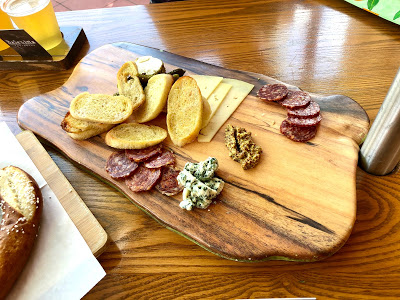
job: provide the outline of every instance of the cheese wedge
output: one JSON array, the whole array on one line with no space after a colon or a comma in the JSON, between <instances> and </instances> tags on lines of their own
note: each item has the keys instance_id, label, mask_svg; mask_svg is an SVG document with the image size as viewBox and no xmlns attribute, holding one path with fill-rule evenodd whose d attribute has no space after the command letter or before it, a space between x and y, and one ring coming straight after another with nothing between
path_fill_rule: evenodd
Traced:
<instances>
[{"instance_id":1,"label":"cheese wedge","mask_svg":"<svg viewBox=\"0 0 400 300\"><path fill-rule=\"evenodd\" d=\"M201 94L203 98L203 100L209 98L212 92L213 92L223 79L223 77L214 76L202 75L192 75L189 77L191 77L196 80L197 84L200 89Z\"/></svg>"},{"instance_id":2,"label":"cheese wedge","mask_svg":"<svg viewBox=\"0 0 400 300\"><path fill-rule=\"evenodd\" d=\"M233 86L227 83L221 82L216 88L210 96L205 101L203 98L204 104L202 126L202 128L206 127L213 116L229 91L232 87Z\"/></svg>"},{"instance_id":3,"label":"cheese wedge","mask_svg":"<svg viewBox=\"0 0 400 300\"><path fill-rule=\"evenodd\" d=\"M201 130L197 140L200 142L210 142L215 135L221 127L227 120L232 114L251 91L253 89L254 85L238 80L234 79L230 79L224 78L222 82L232 85L232 87L209 122L207 126Z\"/></svg>"}]
</instances>

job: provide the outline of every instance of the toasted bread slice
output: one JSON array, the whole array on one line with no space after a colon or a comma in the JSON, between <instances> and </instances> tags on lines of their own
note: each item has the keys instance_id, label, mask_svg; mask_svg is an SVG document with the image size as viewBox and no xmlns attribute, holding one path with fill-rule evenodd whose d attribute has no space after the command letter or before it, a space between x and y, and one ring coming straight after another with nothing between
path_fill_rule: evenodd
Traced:
<instances>
[{"instance_id":1,"label":"toasted bread slice","mask_svg":"<svg viewBox=\"0 0 400 300\"><path fill-rule=\"evenodd\" d=\"M132 61L128 61L122 65L117 74L117 82L118 90L119 94L127 97L132 100L133 110L135 110L142 105L145 100L145 95L140 81L138 75L139 75L138 70L136 63Z\"/></svg>"},{"instance_id":2,"label":"toasted bread slice","mask_svg":"<svg viewBox=\"0 0 400 300\"><path fill-rule=\"evenodd\" d=\"M136 76L132 76L128 78L130 79L123 78L122 80L118 80L117 85L119 94L124 96L128 98L132 101L133 110L135 110L141 106L145 101L145 94L143 90L143 88L138 77Z\"/></svg>"},{"instance_id":3,"label":"toasted bread slice","mask_svg":"<svg viewBox=\"0 0 400 300\"><path fill-rule=\"evenodd\" d=\"M173 143L180 147L194 140L199 133L202 123L203 106L201 93L196 81L192 78L187 76L183 76L174 83L169 93L167 107L167 122L168 132Z\"/></svg>"},{"instance_id":4,"label":"toasted bread slice","mask_svg":"<svg viewBox=\"0 0 400 300\"><path fill-rule=\"evenodd\" d=\"M135 123L125 123L117 126L110 130L106 135L105 140L106 144L113 148L122 149L142 149L151 146L155 145L163 141L167 136L167 131L160 127L152 125L149 126L147 125Z\"/></svg>"},{"instance_id":5,"label":"toasted bread slice","mask_svg":"<svg viewBox=\"0 0 400 300\"><path fill-rule=\"evenodd\" d=\"M21 273L29 257L37 236L43 207L43 201L41 192L36 182L31 176L21 169L13 166L9 166L0 170L0 216L1 223L0 240L0 280L1 284L0 295L0 299L4 299Z\"/></svg>"},{"instance_id":6,"label":"toasted bread slice","mask_svg":"<svg viewBox=\"0 0 400 300\"><path fill-rule=\"evenodd\" d=\"M91 94L84 92L75 97L70 104L70 114L75 118L82 120L108 124L117 124L124 121L132 114L133 110L132 100L124 96L113 96L102 94Z\"/></svg>"},{"instance_id":7,"label":"toasted bread slice","mask_svg":"<svg viewBox=\"0 0 400 300\"><path fill-rule=\"evenodd\" d=\"M67 132L68 135L72 138L76 140L85 140L105 132L109 130L116 125L112 124L102 124L98 123L100 124L98 128L93 128L78 132Z\"/></svg>"},{"instance_id":8,"label":"toasted bread slice","mask_svg":"<svg viewBox=\"0 0 400 300\"><path fill-rule=\"evenodd\" d=\"M145 102L133 113L133 117L136 122L141 123L147 122L157 117L162 111L166 104L169 92L171 87L173 83L173 79L172 75L168 74L157 74L150 78L144 91L145 93Z\"/></svg>"},{"instance_id":9,"label":"toasted bread slice","mask_svg":"<svg viewBox=\"0 0 400 300\"><path fill-rule=\"evenodd\" d=\"M75 118L69 113L71 112L67 112L64 118L61 123L61 126L64 131L71 133L79 133L92 129L96 129L100 127L104 127L108 128L107 131L110 127L110 124L108 124L93 122L81 120Z\"/></svg>"},{"instance_id":10,"label":"toasted bread slice","mask_svg":"<svg viewBox=\"0 0 400 300\"><path fill-rule=\"evenodd\" d=\"M130 77L137 76L138 76L138 69L136 63L132 61L128 61L122 65L117 74L117 79L118 81L122 81L123 80L128 81Z\"/></svg>"}]
</instances>

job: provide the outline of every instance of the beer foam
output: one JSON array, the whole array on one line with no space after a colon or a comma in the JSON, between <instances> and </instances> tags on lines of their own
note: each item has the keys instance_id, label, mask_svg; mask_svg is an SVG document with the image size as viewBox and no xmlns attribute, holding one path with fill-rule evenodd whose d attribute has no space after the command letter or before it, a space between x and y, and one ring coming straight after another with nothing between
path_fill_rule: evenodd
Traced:
<instances>
[{"instance_id":1,"label":"beer foam","mask_svg":"<svg viewBox=\"0 0 400 300\"><path fill-rule=\"evenodd\" d=\"M4 3L4 9L10 16L17 17L29 15L37 12L44 8L48 4L50 0L12 0Z\"/></svg>"}]
</instances>

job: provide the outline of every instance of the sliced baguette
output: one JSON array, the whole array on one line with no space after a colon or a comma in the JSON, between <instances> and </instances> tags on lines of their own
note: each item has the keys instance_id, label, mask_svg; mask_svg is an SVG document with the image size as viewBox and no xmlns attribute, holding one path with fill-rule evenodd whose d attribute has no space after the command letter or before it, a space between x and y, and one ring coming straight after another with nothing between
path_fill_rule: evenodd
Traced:
<instances>
[{"instance_id":1,"label":"sliced baguette","mask_svg":"<svg viewBox=\"0 0 400 300\"><path fill-rule=\"evenodd\" d=\"M64 118L61 123L61 126L64 131L71 133L80 133L89 130L93 129L97 129L101 127L105 127L110 128L110 124L108 124L93 122L81 120L75 118L69 113L71 112L67 112Z\"/></svg>"},{"instance_id":2,"label":"sliced baguette","mask_svg":"<svg viewBox=\"0 0 400 300\"><path fill-rule=\"evenodd\" d=\"M32 249L38 233L43 206L43 201L41 192L35 180L28 174L21 169L13 166L9 166L0 170L0 207L3 213L1 218L0 233L0 280L1 284L0 293L0 299L4 299L19 276L29 258Z\"/></svg>"},{"instance_id":3,"label":"sliced baguette","mask_svg":"<svg viewBox=\"0 0 400 300\"><path fill-rule=\"evenodd\" d=\"M124 81L128 81L130 77L137 76L138 76L138 69L136 63L132 61L128 61L121 66L117 74L117 78L118 82L124 80Z\"/></svg>"},{"instance_id":4,"label":"sliced baguette","mask_svg":"<svg viewBox=\"0 0 400 300\"><path fill-rule=\"evenodd\" d=\"M135 110L141 106L145 101L145 94L139 79L137 76L132 76L128 79L124 78L120 80L120 78L117 83L118 89L119 94L128 98L132 101L133 110Z\"/></svg>"},{"instance_id":5,"label":"sliced baguette","mask_svg":"<svg viewBox=\"0 0 400 300\"><path fill-rule=\"evenodd\" d=\"M98 128L93 128L78 132L67 132L68 135L72 138L76 140L85 140L105 132L109 130L116 125L112 124L102 124L98 123L100 124Z\"/></svg>"},{"instance_id":6,"label":"sliced baguette","mask_svg":"<svg viewBox=\"0 0 400 300\"><path fill-rule=\"evenodd\" d=\"M117 85L119 94L127 97L132 100L133 110L135 110L142 105L145 100L145 95L141 84L138 75L139 75L138 70L136 63L132 61L128 61L122 65L117 74Z\"/></svg>"},{"instance_id":7,"label":"sliced baguette","mask_svg":"<svg viewBox=\"0 0 400 300\"><path fill-rule=\"evenodd\" d=\"M202 123L203 106L201 93L196 81L192 78L187 76L183 76L174 83L169 93L167 107L167 124L168 132L174 144L180 147L194 140L198 136Z\"/></svg>"},{"instance_id":8,"label":"sliced baguette","mask_svg":"<svg viewBox=\"0 0 400 300\"><path fill-rule=\"evenodd\" d=\"M132 101L126 97L121 95L119 96L113 96L102 94L91 94L84 92L75 97L70 104L70 113L73 117L81 120L101 123L110 124L117 124L124 121L132 114L133 110Z\"/></svg>"},{"instance_id":9,"label":"sliced baguette","mask_svg":"<svg viewBox=\"0 0 400 300\"><path fill-rule=\"evenodd\" d=\"M173 79L172 75L168 74L158 74L153 76L149 79L146 87L144 91L145 95L145 102L137 110L133 112L133 117L136 122L141 123L147 122L156 118L162 111L166 104L169 92L173 83Z\"/></svg>"},{"instance_id":10,"label":"sliced baguette","mask_svg":"<svg viewBox=\"0 0 400 300\"><path fill-rule=\"evenodd\" d=\"M158 144L164 140L167 136L167 131L160 127L152 125L149 126L147 125L135 123L125 123L117 126L112 129L106 134L105 139L106 144L113 148L122 149L141 149Z\"/></svg>"}]
</instances>

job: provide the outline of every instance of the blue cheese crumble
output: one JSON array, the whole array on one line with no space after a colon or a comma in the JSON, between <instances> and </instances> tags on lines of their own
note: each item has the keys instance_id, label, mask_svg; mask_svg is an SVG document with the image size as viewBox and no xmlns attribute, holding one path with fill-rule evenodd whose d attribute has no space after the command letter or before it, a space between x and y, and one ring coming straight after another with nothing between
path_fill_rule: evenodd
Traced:
<instances>
[{"instance_id":1,"label":"blue cheese crumble","mask_svg":"<svg viewBox=\"0 0 400 300\"><path fill-rule=\"evenodd\" d=\"M214 173L218 168L218 163L217 159L213 157L210 157L206 160L198 163L186 163L184 170L185 170L189 172L198 179L202 181L210 180L214 177Z\"/></svg>"},{"instance_id":2,"label":"blue cheese crumble","mask_svg":"<svg viewBox=\"0 0 400 300\"><path fill-rule=\"evenodd\" d=\"M224 181L214 176L215 171L218 169L218 163L217 159L213 157L209 157L207 160L197 163L186 163L184 169L179 174L177 178L178 182L184 187L183 194L183 199L179 206L183 209L191 210L195 207L205 209L210 205L212 201L222 190L224 185Z\"/></svg>"}]
</instances>

